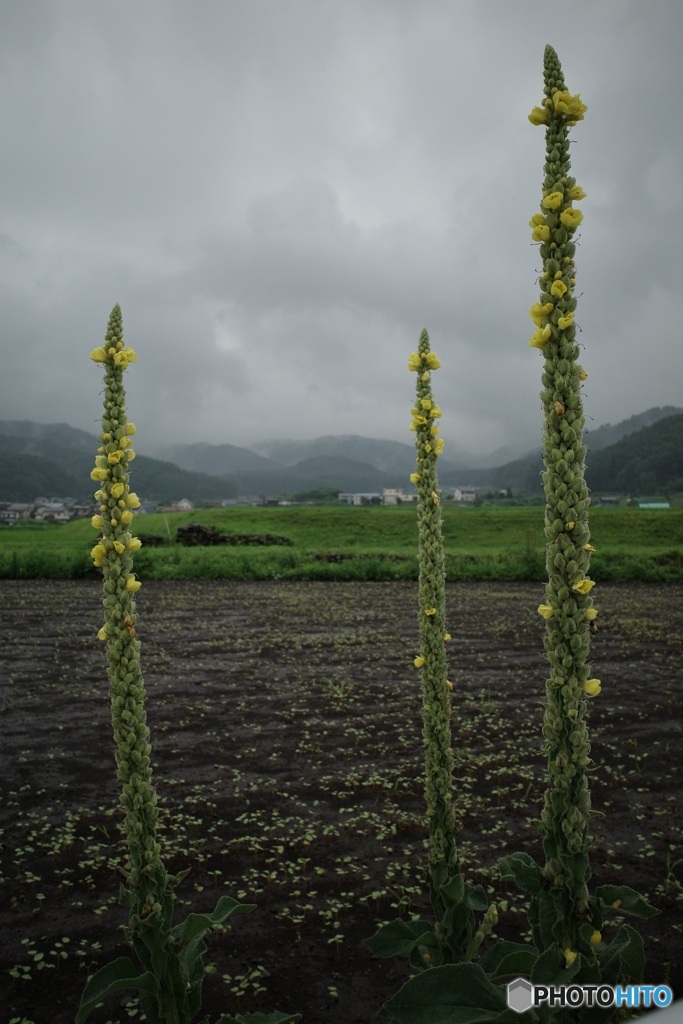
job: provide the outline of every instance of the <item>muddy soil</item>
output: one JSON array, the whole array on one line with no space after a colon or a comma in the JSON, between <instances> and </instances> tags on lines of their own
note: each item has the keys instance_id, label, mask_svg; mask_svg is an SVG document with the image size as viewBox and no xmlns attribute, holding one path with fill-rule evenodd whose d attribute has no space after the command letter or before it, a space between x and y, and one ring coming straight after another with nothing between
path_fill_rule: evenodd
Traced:
<instances>
[{"instance_id":1,"label":"muddy soil","mask_svg":"<svg viewBox=\"0 0 683 1024\"><path fill-rule=\"evenodd\" d=\"M146 582L138 598L138 617L167 865L171 871L192 868L179 891L177 914L209 910L223 892L257 907L211 940L203 1011L299 1010L307 1024L371 1024L381 1005L410 975L403 961L378 961L361 944L384 920L428 911L421 869L424 838L419 680L412 664L416 645L416 584L395 584ZM126 951L117 869L122 855L103 645L95 639L101 620L100 583L85 581L3 581L0 597L3 858L0 948L3 1020L26 1024L71 1024L88 974ZM647 952L646 982L669 981L683 998L682 708L683 585L601 585L596 596L600 629L593 641L592 674L602 679L603 693L590 704L594 820L593 883L625 883L648 895L662 913L639 924ZM493 866L500 855L520 849L540 857L539 837L529 820L539 815L544 775L541 728L545 665L538 605L545 596L539 584L482 583L449 585L448 598L458 800L463 814L462 844L469 880L484 884L501 906L498 936L519 939L526 929L522 898L497 880ZM91 1017L95 1024L140 1019L129 998L114 997Z\"/></svg>"}]
</instances>

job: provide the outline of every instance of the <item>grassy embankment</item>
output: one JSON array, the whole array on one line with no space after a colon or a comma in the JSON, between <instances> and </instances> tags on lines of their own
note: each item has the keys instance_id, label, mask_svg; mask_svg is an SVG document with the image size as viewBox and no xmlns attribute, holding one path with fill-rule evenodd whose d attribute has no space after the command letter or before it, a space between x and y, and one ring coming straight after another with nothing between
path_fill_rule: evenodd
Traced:
<instances>
[{"instance_id":1,"label":"grassy embankment","mask_svg":"<svg viewBox=\"0 0 683 1024\"><path fill-rule=\"evenodd\" d=\"M136 557L136 570L142 580L183 578L351 580L417 579L416 539L417 529L414 508L281 507L191 511L186 513L148 515L135 520L134 530L143 540L149 533L165 538L161 546L145 545ZM445 507L444 524L448 579L545 580L543 510L539 507L501 509ZM596 509L591 512L592 540L597 550L592 561L592 575L596 580L683 581L683 512L678 510ZM94 574L89 552L97 536L87 519L63 525L27 523L0 530L0 578L85 578ZM288 545L228 545L187 548L175 543L175 530L192 522L214 527L229 535L275 535L290 540Z\"/></svg>"}]
</instances>

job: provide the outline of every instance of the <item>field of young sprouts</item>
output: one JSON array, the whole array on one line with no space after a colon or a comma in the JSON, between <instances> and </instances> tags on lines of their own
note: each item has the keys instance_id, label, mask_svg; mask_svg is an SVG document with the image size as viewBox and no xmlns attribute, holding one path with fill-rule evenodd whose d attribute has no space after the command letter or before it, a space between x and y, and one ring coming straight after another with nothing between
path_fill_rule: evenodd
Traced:
<instances>
[{"instance_id":1,"label":"field of young sprouts","mask_svg":"<svg viewBox=\"0 0 683 1024\"><path fill-rule=\"evenodd\" d=\"M192 869L179 890L180 909L209 910L223 892L257 908L211 937L203 1011L297 1010L309 1024L368 1024L409 973L406 962L378 960L362 946L382 921L429 911L421 864L425 839L420 684L413 662L417 638L416 583L146 582L138 598L143 665L162 819L163 854L170 870ZM100 581L5 581L0 592L3 856L0 943L4 1019L15 1024L72 1024L87 976L114 956L127 954L117 869L122 852L104 648L94 638L102 622ZM683 585L602 584L600 588L600 632L593 638L592 665L604 688L591 706L594 883L631 884L662 912L640 924L647 956L645 982L669 981L683 997L682 687ZM527 925L517 893L498 881L492 868L499 856L522 849L537 857L541 841L530 820L539 816L544 780L541 726L546 665L537 606L545 594L541 583L460 583L447 587L456 777L467 876L485 886L500 905L498 936L520 940ZM140 1019L137 1005L118 995L91 1016L95 1024Z\"/></svg>"}]
</instances>

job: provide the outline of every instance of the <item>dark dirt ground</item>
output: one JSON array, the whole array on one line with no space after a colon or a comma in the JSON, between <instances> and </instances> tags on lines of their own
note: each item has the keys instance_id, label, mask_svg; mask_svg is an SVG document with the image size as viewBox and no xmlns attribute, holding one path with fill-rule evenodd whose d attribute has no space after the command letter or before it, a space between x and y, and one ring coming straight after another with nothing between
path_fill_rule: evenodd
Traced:
<instances>
[{"instance_id":1,"label":"dark dirt ground","mask_svg":"<svg viewBox=\"0 0 683 1024\"><path fill-rule=\"evenodd\" d=\"M404 962L376 960L361 944L383 920L427 910L420 869L424 840L419 679L412 665L417 640L415 583L251 583L147 582L138 596L138 620L168 869L192 868L180 889L178 913L209 910L223 892L257 906L211 942L203 1011L299 1010L308 1024L368 1024L409 975ZM0 644L3 845L0 960L2 1022L57 1024L72 1022L88 973L126 951L116 869L121 853L104 653L95 635L101 623L100 583L85 581L2 581ZM592 673L602 679L603 693L590 704L594 808L593 883L626 883L649 895L662 914L640 924L647 952L646 982L669 981L683 998L682 685L683 585L612 585L596 587L600 631L593 641ZM498 936L518 939L525 928L521 899L497 881L491 868L499 855L521 849L540 857L539 835L528 822L539 814L543 788L541 725L545 664L537 605L545 596L539 584L449 584L448 597L457 791L464 818L462 841L468 877L485 885L502 905ZM117 997L91 1017L95 1024L136 1020L137 1007Z\"/></svg>"}]
</instances>

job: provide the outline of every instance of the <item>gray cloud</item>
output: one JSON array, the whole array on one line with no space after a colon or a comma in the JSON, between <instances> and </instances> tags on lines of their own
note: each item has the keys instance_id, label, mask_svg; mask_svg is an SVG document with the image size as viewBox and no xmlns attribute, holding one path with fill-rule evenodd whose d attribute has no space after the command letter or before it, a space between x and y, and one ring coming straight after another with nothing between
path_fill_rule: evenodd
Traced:
<instances>
[{"instance_id":1,"label":"gray cloud","mask_svg":"<svg viewBox=\"0 0 683 1024\"><path fill-rule=\"evenodd\" d=\"M526 223L539 202L544 134L525 118L541 95L543 46L550 41L559 51L569 86L590 104L586 120L574 130L573 170L588 194L577 262L581 295L577 317L585 346L587 416L592 423L613 422L653 405L678 404L683 355L677 343L682 221L680 120L682 8L672 0L579 0L558 28L544 3L377 0L278 0L103 2L36 0L0 10L0 81L4 128L3 233L0 239L3 369L0 385L0 417L60 421L95 431L99 414L99 371L88 359L89 349L101 341L110 307L121 302L127 336L140 358L127 376L129 413L138 423L140 449L180 439L246 444L263 439L350 432L406 440L413 384L405 363L425 325L444 366L435 381L449 446L486 452L513 439L531 447L540 437L540 357L527 347L538 260Z\"/></svg>"}]
</instances>

